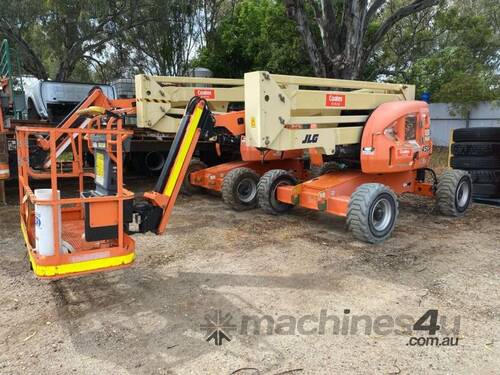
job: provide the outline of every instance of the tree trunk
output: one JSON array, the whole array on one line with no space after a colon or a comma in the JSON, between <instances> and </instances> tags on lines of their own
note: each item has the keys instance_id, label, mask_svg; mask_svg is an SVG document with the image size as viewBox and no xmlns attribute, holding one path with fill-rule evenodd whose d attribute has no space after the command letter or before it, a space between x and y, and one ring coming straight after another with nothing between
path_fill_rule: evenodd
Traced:
<instances>
[{"instance_id":1,"label":"tree trunk","mask_svg":"<svg viewBox=\"0 0 500 375\"><path fill-rule=\"evenodd\" d=\"M60 64L57 72L55 78L56 81L60 81L63 82L68 80L73 72L75 67L76 62L73 61L69 59L64 59Z\"/></svg>"},{"instance_id":2,"label":"tree trunk","mask_svg":"<svg viewBox=\"0 0 500 375\"><path fill-rule=\"evenodd\" d=\"M368 8L368 0L343 0L341 17L338 17L338 8L333 0L300 0L284 0L288 16L294 20L301 35L316 76L346 79L360 79L366 64L375 49L395 23L408 16L437 4L439 0L415 0L411 3L400 8L383 22L369 41L366 37L366 31L370 22L384 6L387 0L374 0ZM306 4L313 10L316 23L310 24ZM312 28L317 26L319 30L320 39L316 37L317 33Z\"/></svg>"},{"instance_id":3,"label":"tree trunk","mask_svg":"<svg viewBox=\"0 0 500 375\"><path fill-rule=\"evenodd\" d=\"M367 0L361 0L359 1L350 1L345 6L343 19L345 23L346 30L344 50L338 57L339 59L343 58L341 69L341 76L338 78L351 79L359 79L362 71L363 64L365 63L363 53L364 27L367 8Z\"/></svg>"},{"instance_id":4,"label":"tree trunk","mask_svg":"<svg viewBox=\"0 0 500 375\"><path fill-rule=\"evenodd\" d=\"M288 15L296 20L298 30L302 36L313 69L316 76L323 77L327 77L327 72L324 60L324 57L316 44L316 42L310 28L308 18L304 10L302 0L286 0L285 4L286 4Z\"/></svg>"}]
</instances>

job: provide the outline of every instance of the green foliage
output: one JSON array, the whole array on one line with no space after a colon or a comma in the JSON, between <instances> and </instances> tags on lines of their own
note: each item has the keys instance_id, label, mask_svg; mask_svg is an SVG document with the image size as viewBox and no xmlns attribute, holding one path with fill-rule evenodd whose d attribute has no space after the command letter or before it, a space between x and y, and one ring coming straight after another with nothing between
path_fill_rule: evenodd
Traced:
<instances>
[{"instance_id":1,"label":"green foliage","mask_svg":"<svg viewBox=\"0 0 500 375\"><path fill-rule=\"evenodd\" d=\"M275 73L288 74L311 75L312 71L300 36L297 31L294 23L287 18L283 4L277 1L269 0L242 0L237 3L233 13L225 17L215 30L207 38L207 46L201 49L199 56L195 61L194 65L204 66L212 70L215 76L228 77L242 77L245 72L256 70L267 70Z\"/></svg>"},{"instance_id":2,"label":"green foliage","mask_svg":"<svg viewBox=\"0 0 500 375\"><path fill-rule=\"evenodd\" d=\"M452 108L453 112L458 113L465 118L467 114L479 101L494 101L500 99L500 94L498 82L493 86L490 84L495 78L498 81L498 77L485 77L480 74L475 74L460 72L453 77L451 81L444 83L439 89L438 95L436 100L442 102L447 102L452 103Z\"/></svg>"},{"instance_id":3,"label":"green foliage","mask_svg":"<svg viewBox=\"0 0 500 375\"><path fill-rule=\"evenodd\" d=\"M454 1L448 5L412 16L402 21L391 30L366 72L369 79L380 77L386 80L392 81L413 83L417 85L417 97L424 91L430 92L432 102L454 102L455 111L465 113L471 109L474 103L499 99L500 33L495 15L498 10L498 4L494 1L489 0L467 1Z\"/></svg>"},{"instance_id":4,"label":"green foliage","mask_svg":"<svg viewBox=\"0 0 500 375\"><path fill-rule=\"evenodd\" d=\"M42 78L48 77L60 80L88 80L92 73L90 60L98 58L108 46L109 42L122 32L128 30L132 25L131 20L133 16L134 6L138 6L138 1L130 0L86 0L70 1L66 0L18 1L0 0L0 5L3 11L0 17L0 30L1 36L8 38L13 46L17 48L22 56L26 71Z\"/></svg>"},{"instance_id":5,"label":"green foliage","mask_svg":"<svg viewBox=\"0 0 500 375\"><path fill-rule=\"evenodd\" d=\"M127 32L117 37L114 47L117 51L124 46L130 51L128 61L134 68L138 68L142 72L161 75L185 75L188 70L190 57L201 35L197 22L198 2L186 0L154 0L149 2L150 11L153 16L150 22L142 22ZM148 17L147 13L143 12L143 17Z\"/></svg>"},{"instance_id":6,"label":"green foliage","mask_svg":"<svg viewBox=\"0 0 500 375\"><path fill-rule=\"evenodd\" d=\"M288 17L282 0L41 0L0 0L0 38L7 37L23 64L25 72L44 78L84 81L105 81L142 72L154 74L186 74L189 67L202 66L210 68L217 77L241 77L246 71L261 70L284 74L313 75L313 70L295 22ZM417 85L417 96L426 91L430 92L432 101L455 102L456 111L466 112L478 101L500 99L500 33L498 21L498 0L449 0L436 7L430 8L400 20L390 30L363 69L364 79L411 83ZM410 0L389 0L373 18L367 29L365 43L369 44L382 23ZM334 2L337 19L341 19L345 1L329 0ZM315 23L312 3L308 2L307 14L311 23ZM319 28L313 28L314 36L319 39Z\"/></svg>"}]
</instances>

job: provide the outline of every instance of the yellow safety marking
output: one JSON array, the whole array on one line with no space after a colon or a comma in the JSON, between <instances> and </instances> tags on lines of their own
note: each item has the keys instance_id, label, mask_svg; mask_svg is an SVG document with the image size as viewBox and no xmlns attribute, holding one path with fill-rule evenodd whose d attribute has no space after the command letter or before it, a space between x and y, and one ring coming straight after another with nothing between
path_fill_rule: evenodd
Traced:
<instances>
[{"instance_id":1,"label":"yellow safety marking","mask_svg":"<svg viewBox=\"0 0 500 375\"><path fill-rule=\"evenodd\" d=\"M84 116L93 116L102 115L106 113L106 109L102 107L96 106L90 106L90 107L78 110L77 113L78 114Z\"/></svg>"},{"instance_id":2,"label":"yellow safety marking","mask_svg":"<svg viewBox=\"0 0 500 375\"><path fill-rule=\"evenodd\" d=\"M164 189L163 194L169 197L171 196L177 182L179 175L188 152L197 129L203 110L198 107L196 107L193 114L188 128L185 135L178 154L166 185Z\"/></svg>"},{"instance_id":3,"label":"yellow safety marking","mask_svg":"<svg viewBox=\"0 0 500 375\"><path fill-rule=\"evenodd\" d=\"M27 230L23 221L21 219L21 228L24 240L27 246L30 246L29 239L27 232Z\"/></svg>"},{"instance_id":4,"label":"yellow safety marking","mask_svg":"<svg viewBox=\"0 0 500 375\"><path fill-rule=\"evenodd\" d=\"M162 99L158 99L140 98L135 99L140 102L140 101L144 101L150 103L152 102L157 103L169 103L169 101L167 100Z\"/></svg>"},{"instance_id":5,"label":"yellow safety marking","mask_svg":"<svg viewBox=\"0 0 500 375\"><path fill-rule=\"evenodd\" d=\"M97 184L104 185L104 154L100 152L95 152L95 181Z\"/></svg>"},{"instance_id":6,"label":"yellow safety marking","mask_svg":"<svg viewBox=\"0 0 500 375\"><path fill-rule=\"evenodd\" d=\"M43 277L48 277L62 275L69 275L75 273L79 273L92 271L130 264L135 260L135 252L126 255L104 258L74 263L64 264L53 266L48 266L38 265L35 260L30 251L28 251L30 262L36 276ZM31 248L24 222L21 222L21 227L23 236L28 247Z\"/></svg>"},{"instance_id":7,"label":"yellow safety marking","mask_svg":"<svg viewBox=\"0 0 500 375\"><path fill-rule=\"evenodd\" d=\"M92 271L130 264L135 260L135 253L133 252L127 255L104 258L76 263L63 264L56 266L47 266L37 265L30 252L29 254L30 260L35 275L42 277L47 277L59 275L69 275L75 273L79 273Z\"/></svg>"},{"instance_id":8,"label":"yellow safety marking","mask_svg":"<svg viewBox=\"0 0 500 375\"><path fill-rule=\"evenodd\" d=\"M104 175L104 155L101 153L96 153L95 158L95 171L97 176L103 177Z\"/></svg>"},{"instance_id":9,"label":"yellow safety marking","mask_svg":"<svg viewBox=\"0 0 500 375\"><path fill-rule=\"evenodd\" d=\"M255 117L251 117L250 124L251 127L254 128L256 127L256 121Z\"/></svg>"},{"instance_id":10,"label":"yellow safety marking","mask_svg":"<svg viewBox=\"0 0 500 375\"><path fill-rule=\"evenodd\" d=\"M448 152L448 167L451 168L451 161L452 151L451 151L453 143L454 143L453 138L453 129L451 129L450 132L450 138Z\"/></svg>"}]
</instances>

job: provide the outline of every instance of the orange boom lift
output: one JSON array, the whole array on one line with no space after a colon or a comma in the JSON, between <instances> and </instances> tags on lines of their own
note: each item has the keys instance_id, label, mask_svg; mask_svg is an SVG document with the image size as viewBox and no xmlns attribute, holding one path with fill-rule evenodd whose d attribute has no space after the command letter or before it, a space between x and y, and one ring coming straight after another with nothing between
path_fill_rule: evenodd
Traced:
<instances>
[{"instance_id":1,"label":"orange boom lift","mask_svg":"<svg viewBox=\"0 0 500 375\"><path fill-rule=\"evenodd\" d=\"M299 180L303 180L309 177L309 171L305 168L306 160L305 150L278 151L266 150L259 150L246 144L244 123L245 111L236 111L224 113L214 113L214 130L216 134L215 140L217 148L227 143L238 145L240 160L223 163L214 166L208 167L198 160L194 159L190 162L182 186L182 191L189 194L204 189L220 192L225 203L234 210L241 211L256 208L258 204L257 197L257 187L260 177L269 170L279 168L288 170ZM219 129L225 129L225 134L220 134Z\"/></svg>"},{"instance_id":2,"label":"orange boom lift","mask_svg":"<svg viewBox=\"0 0 500 375\"><path fill-rule=\"evenodd\" d=\"M59 278L126 267L135 260L135 245L129 225L133 222L137 224L138 232L152 231L158 234L163 233L197 142L200 137L208 138L212 136L214 120L203 99L194 98L188 105L172 145L155 189L144 194L144 200L134 202L134 194L123 187L123 142L132 135L132 131L124 130L123 125L127 114L135 112L132 108L109 111L99 107L91 107L81 111L81 115L92 116L85 128L51 128L17 127L19 169L19 188L21 227L27 248L31 267L39 278ZM30 167L28 141L30 137L39 138L42 133L49 146L50 164L49 172L35 170ZM69 139L72 158L70 162L73 168L66 170L58 167L56 140L63 137ZM78 180L79 197L62 197L58 187L58 179L75 176ZM50 177L50 189L40 189L50 198L39 196L40 190L32 190L29 179L38 179ZM94 153L95 164L94 173L85 172L83 157L86 144L87 149ZM84 177L94 178L95 189L85 189ZM41 240L43 235L53 239L47 243ZM48 211L42 207L51 207Z\"/></svg>"},{"instance_id":3,"label":"orange boom lift","mask_svg":"<svg viewBox=\"0 0 500 375\"><path fill-rule=\"evenodd\" d=\"M282 168L291 171L298 180L303 180L309 177L308 169L309 157L307 150L275 151L261 151L246 144L245 135L245 111L241 110L244 100L243 79L232 79L138 75L135 78L137 102L137 127L153 130L165 134L176 134L179 114L184 112L184 105L194 96L198 96L206 100L215 120L213 140L202 140L206 147L208 142L213 146L212 160L207 160L206 153L202 154L200 147L194 152L199 154L200 158L195 157L190 162L180 191L188 195L205 190L220 192L225 203L234 210L241 211L257 207L257 185L260 178L268 170Z\"/></svg>"},{"instance_id":4,"label":"orange boom lift","mask_svg":"<svg viewBox=\"0 0 500 375\"><path fill-rule=\"evenodd\" d=\"M432 151L429 110L425 102L410 100L389 100L400 95L384 92L394 86L378 86L370 93L370 87L348 92L327 92L326 104L345 105L350 100L358 106L373 106L369 114L349 113L343 115L339 109L318 111L323 117L298 116L297 112L288 117L284 106L291 104L285 94L276 93L281 86L266 86L273 78L266 72L254 72L245 77L245 90L251 89L254 77L263 94L245 95L245 142L241 147L243 158L246 152L253 158L271 153L275 155L290 155L314 148L323 157L337 153L342 155L354 145L359 146L356 160L346 167L327 171L323 175L298 183L295 175L293 161L283 160L283 168L267 170L259 180L256 189L259 205L267 212L274 214L284 213L295 206L324 211L347 218L348 227L356 238L369 243L380 243L392 234L398 214L397 194L411 193L435 198L442 213L451 216L462 216L470 203L471 179L467 173L459 170L447 171L438 179L428 165ZM154 190L145 193L141 200L135 198L133 193L123 188L122 165L123 141L132 134L123 128L126 116L135 112L135 108L109 110L91 107L79 113L91 117L86 128L44 129L18 127L19 185L21 224L33 270L37 276L44 278L62 277L119 268L129 265L134 261L134 242L130 234L150 232L164 233L181 186L185 180L196 145L200 140L219 140L218 127L227 120L226 126L244 113L213 114L208 107L206 98L194 97L188 103ZM28 138L40 132L47 134L50 151L50 197L42 197L30 188L29 181L39 173L29 167ZM71 173L78 176L79 194L78 198L61 198L56 181L66 173L58 168L56 139L62 134L68 137L73 156ZM94 173L84 172L82 157L85 142L95 158ZM303 93L293 92L296 99L303 95L311 107L320 105L312 96L323 96L326 92L311 93L310 89ZM316 80L303 77L279 77L293 82L321 86ZM47 219L50 225L51 243L44 248L42 234ZM218 178L192 172L190 177L194 182L199 177L208 184ZM84 177L93 177L95 185L92 189L85 188ZM336 80L335 85L341 86L349 83ZM274 123L273 110L278 114ZM384 100L378 105L375 99ZM426 177L427 172L431 177L429 182ZM352 81L349 86L360 84ZM303 110L302 114L314 112Z\"/></svg>"}]
</instances>

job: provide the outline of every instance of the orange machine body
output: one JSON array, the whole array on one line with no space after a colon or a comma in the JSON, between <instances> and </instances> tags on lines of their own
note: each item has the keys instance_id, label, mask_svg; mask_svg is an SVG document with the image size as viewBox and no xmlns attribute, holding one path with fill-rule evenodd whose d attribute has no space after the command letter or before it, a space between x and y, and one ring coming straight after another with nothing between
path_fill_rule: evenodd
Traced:
<instances>
[{"instance_id":1,"label":"orange machine body","mask_svg":"<svg viewBox=\"0 0 500 375\"><path fill-rule=\"evenodd\" d=\"M231 134L235 136L245 135L245 121L244 123L245 115L245 111L233 111L231 112L214 114L215 123L215 127L224 128Z\"/></svg>"},{"instance_id":2,"label":"orange machine body","mask_svg":"<svg viewBox=\"0 0 500 375\"><path fill-rule=\"evenodd\" d=\"M427 103L419 101L402 101L382 104L371 115L364 128L361 143L361 170L335 171L294 186L281 186L277 188L277 197L279 201L311 209L320 210L341 216L346 216L351 195L361 184L375 182L389 186L396 194L413 193L425 196L434 196L433 184L418 180L417 170L427 167L432 149L432 143L430 137L430 125L429 112Z\"/></svg>"},{"instance_id":3,"label":"orange machine body","mask_svg":"<svg viewBox=\"0 0 500 375\"><path fill-rule=\"evenodd\" d=\"M308 173L304 166L304 150L277 151L273 150L260 150L255 147L247 145L245 137L245 125L244 121L245 115L245 111L234 111L236 112L220 113L214 115L215 123L215 128L225 128L231 135L240 137L240 144L239 148L241 160L228 162L190 173L189 178L192 185L220 192L224 178L229 172L237 168L246 168L253 169L259 176L272 169L285 169L291 171L298 179L302 180L308 178Z\"/></svg>"},{"instance_id":4,"label":"orange machine body","mask_svg":"<svg viewBox=\"0 0 500 375\"><path fill-rule=\"evenodd\" d=\"M430 136L430 118L428 104L422 101L402 101L385 103L378 107L369 118L364 128L361 143L361 168L364 173L390 173L414 170L427 167L432 151L432 142Z\"/></svg>"},{"instance_id":5,"label":"orange machine body","mask_svg":"<svg viewBox=\"0 0 500 375\"><path fill-rule=\"evenodd\" d=\"M211 190L216 191L221 191L224 178L229 172L237 168L247 168L251 169L261 176L266 172L272 169L284 169L292 172L299 180L303 180L308 177L308 173L304 166L303 160L295 159L282 159L284 160L256 161L234 161L221 164L194 172L190 173L189 177L191 184Z\"/></svg>"}]
</instances>

